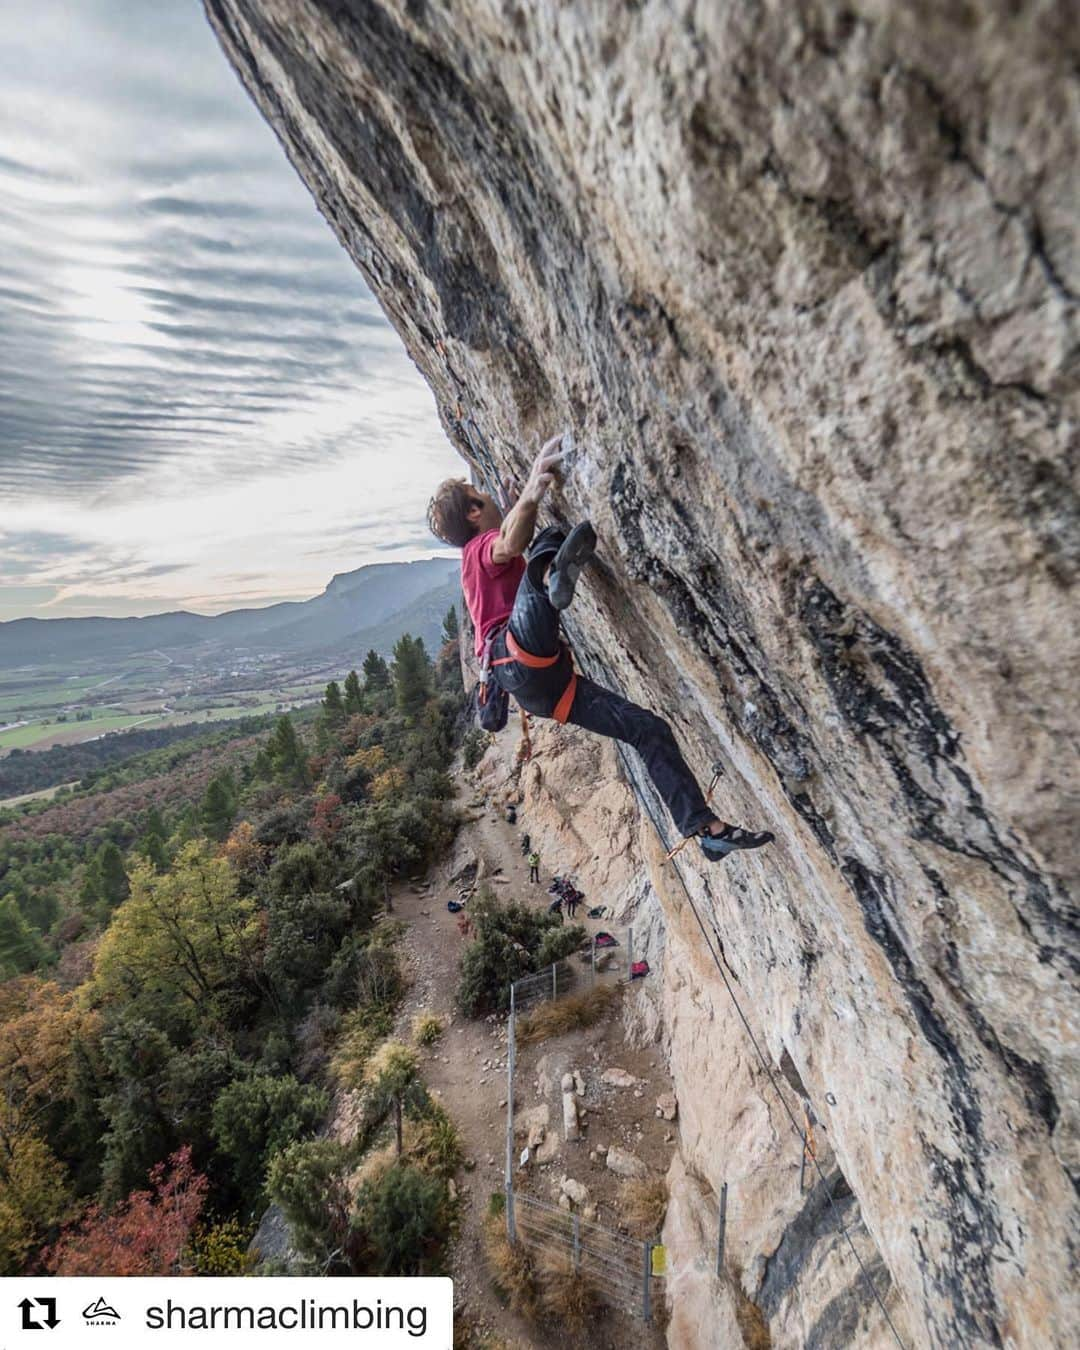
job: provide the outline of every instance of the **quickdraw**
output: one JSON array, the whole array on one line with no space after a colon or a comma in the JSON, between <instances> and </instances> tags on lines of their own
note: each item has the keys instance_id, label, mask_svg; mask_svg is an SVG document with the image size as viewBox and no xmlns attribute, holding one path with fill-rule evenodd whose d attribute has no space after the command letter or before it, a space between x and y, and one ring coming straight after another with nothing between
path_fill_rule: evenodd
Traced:
<instances>
[{"instance_id":1,"label":"quickdraw","mask_svg":"<svg viewBox=\"0 0 1080 1350\"><path fill-rule=\"evenodd\" d=\"M716 761L713 766L713 775L705 796L705 804L711 804L713 793L723 773L723 767L721 761ZM666 863L670 861L697 836L688 834L666 853L663 861Z\"/></svg>"}]
</instances>

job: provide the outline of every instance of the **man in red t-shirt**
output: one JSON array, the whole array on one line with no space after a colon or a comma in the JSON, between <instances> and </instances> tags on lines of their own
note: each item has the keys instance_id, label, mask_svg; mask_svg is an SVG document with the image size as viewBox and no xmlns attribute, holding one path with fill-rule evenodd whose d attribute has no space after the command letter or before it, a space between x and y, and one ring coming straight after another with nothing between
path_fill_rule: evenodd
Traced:
<instances>
[{"instance_id":1,"label":"man in red t-shirt","mask_svg":"<svg viewBox=\"0 0 1080 1350\"><path fill-rule=\"evenodd\" d=\"M576 525L568 535L556 526L536 532L537 512L562 463L561 436L547 442L533 464L524 489L505 517L494 499L461 479L449 479L439 487L429 506L428 521L434 535L462 550L462 586L474 628L476 656L481 660L488 645L492 677L529 713L573 724L630 744L639 752L655 787L683 836L697 835L703 852L712 861L739 849L756 848L773 841L772 833L749 831L719 820L710 809L665 720L575 673L569 650L560 637L559 613L570 604L581 571L595 551L596 535L589 521Z\"/></svg>"}]
</instances>

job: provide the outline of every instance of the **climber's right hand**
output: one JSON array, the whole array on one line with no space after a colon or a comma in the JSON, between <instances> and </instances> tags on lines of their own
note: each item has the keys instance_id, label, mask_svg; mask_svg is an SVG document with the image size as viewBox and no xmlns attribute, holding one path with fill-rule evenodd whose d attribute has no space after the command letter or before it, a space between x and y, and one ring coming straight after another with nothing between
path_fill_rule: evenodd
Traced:
<instances>
[{"instance_id":1,"label":"climber's right hand","mask_svg":"<svg viewBox=\"0 0 1080 1350\"><path fill-rule=\"evenodd\" d=\"M563 434L560 433L545 443L534 461L522 496L539 505L549 487L558 482L558 470L565 452L563 446Z\"/></svg>"}]
</instances>

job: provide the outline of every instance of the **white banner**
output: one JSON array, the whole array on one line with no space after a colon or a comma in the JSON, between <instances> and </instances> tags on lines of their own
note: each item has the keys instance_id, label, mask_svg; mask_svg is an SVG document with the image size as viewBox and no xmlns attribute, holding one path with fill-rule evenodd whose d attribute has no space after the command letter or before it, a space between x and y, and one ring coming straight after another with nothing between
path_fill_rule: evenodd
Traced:
<instances>
[{"instance_id":1,"label":"white banner","mask_svg":"<svg viewBox=\"0 0 1080 1350\"><path fill-rule=\"evenodd\" d=\"M452 1282L449 1278L301 1277L181 1277L97 1278L61 1277L11 1277L0 1280L0 1350L84 1350L91 1343L98 1350L142 1350L158 1341L183 1337L192 1350L236 1349L238 1333L252 1346L306 1348L345 1343L374 1350L452 1350Z\"/></svg>"}]
</instances>

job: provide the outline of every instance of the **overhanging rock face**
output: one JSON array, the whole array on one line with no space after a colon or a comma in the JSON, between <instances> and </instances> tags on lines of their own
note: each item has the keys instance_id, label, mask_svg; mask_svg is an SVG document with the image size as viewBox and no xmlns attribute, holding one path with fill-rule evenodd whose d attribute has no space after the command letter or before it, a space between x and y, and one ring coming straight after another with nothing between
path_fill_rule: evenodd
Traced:
<instances>
[{"instance_id":1,"label":"overhanging rock face","mask_svg":"<svg viewBox=\"0 0 1080 1350\"><path fill-rule=\"evenodd\" d=\"M691 860L682 868L695 900L719 933L769 1054L797 1074L897 1291L911 1344L1063 1346L1077 1170L1076 925L1066 897L1075 844L1078 629L1070 599L1080 541L1068 455L1076 398L1078 30L1069 6L770 3L563 4L206 0L222 45L435 390L449 434L467 452L459 418L489 446L498 471L521 477L542 437L572 425L579 451L554 517L595 521L603 552L573 608L573 635L580 662L666 714L703 779L718 755L726 764L721 813L777 832L776 847L714 868ZM716 1187L709 1107L687 1066L678 1085L686 1167Z\"/></svg>"}]
</instances>

